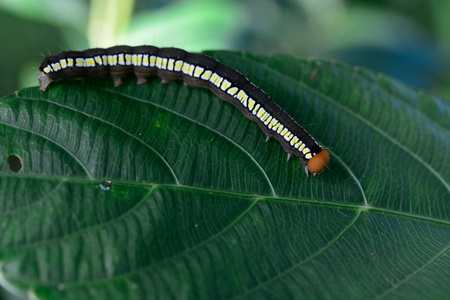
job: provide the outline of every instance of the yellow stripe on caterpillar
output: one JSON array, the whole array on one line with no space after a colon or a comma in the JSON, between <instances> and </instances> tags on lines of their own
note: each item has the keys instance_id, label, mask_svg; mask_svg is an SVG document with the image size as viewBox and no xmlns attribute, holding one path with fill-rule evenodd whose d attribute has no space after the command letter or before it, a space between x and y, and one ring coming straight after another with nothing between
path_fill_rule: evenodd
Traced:
<instances>
[{"instance_id":1,"label":"yellow stripe on caterpillar","mask_svg":"<svg viewBox=\"0 0 450 300\"><path fill-rule=\"evenodd\" d=\"M260 105L258 102L252 112L254 116L255 114L256 116L257 111L258 112Z\"/></svg>"},{"instance_id":2,"label":"yellow stripe on caterpillar","mask_svg":"<svg viewBox=\"0 0 450 300\"><path fill-rule=\"evenodd\" d=\"M299 137L295 136L291 139L290 144L292 146L293 146L298 142L298 138Z\"/></svg>"},{"instance_id":3,"label":"yellow stripe on caterpillar","mask_svg":"<svg viewBox=\"0 0 450 300\"><path fill-rule=\"evenodd\" d=\"M125 57L126 65L132 65L132 55L130 54L125 54Z\"/></svg>"},{"instance_id":4,"label":"yellow stripe on caterpillar","mask_svg":"<svg viewBox=\"0 0 450 300\"><path fill-rule=\"evenodd\" d=\"M86 58L85 61L85 66L88 67L95 67L96 63L95 65L95 60L92 58Z\"/></svg>"},{"instance_id":5,"label":"yellow stripe on caterpillar","mask_svg":"<svg viewBox=\"0 0 450 300\"><path fill-rule=\"evenodd\" d=\"M237 93L239 89L236 87L232 87L228 89L227 93L232 96L233 96Z\"/></svg>"},{"instance_id":6,"label":"yellow stripe on caterpillar","mask_svg":"<svg viewBox=\"0 0 450 300\"><path fill-rule=\"evenodd\" d=\"M231 82L227 81L229 80L224 79L220 88L221 88L222 91L226 91L231 85Z\"/></svg>"},{"instance_id":7,"label":"yellow stripe on caterpillar","mask_svg":"<svg viewBox=\"0 0 450 300\"><path fill-rule=\"evenodd\" d=\"M149 65L150 67L154 67L156 63L156 56L152 55L151 55L149 59L150 59L150 63Z\"/></svg>"},{"instance_id":8,"label":"yellow stripe on caterpillar","mask_svg":"<svg viewBox=\"0 0 450 300\"><path fill-rule=\"evenodd\" d=\"M118 54L118 64L121 65L125 65L125 60L124 55L125 54L122 53Z\"/></svg>"},{"instance_id":9,"label":"yellow stripe on caterpillar","mask_svg":"<svg viewBox=\"0 0 450 300\"><path fill-rule=\"evenodd\" d=\"M149 55L145 55L144 54L143 59L142 65L148 67L149 65Z\"/></svg>"},{"instance_id":10,"label":"yellow stripe on caterpillar","mask_svg":"<svg viewBox=\"0 0 450 300\"><path fill-rule=\"evenodd\" d=\"M216 80L213 82L215 86L220 87L221 82L223 81L223 77L219 76L217 76Z\"/></svg>"},{"instance_id":11,"label":"yellow stripe on caterpillar","mask_svg":"<svg viewBox=\"0 0 450 300\"><path fill-rule=\"evenodd\" d=\"M204 71L204 68L199 66L195 66L197 67L195 68L193 76L197 78L199 78Z\"/></svg>"},{"instance_id":12,"label":"yellow stripe on caterpillar","mask_svg":"<svg viewBox=\"0 0 450 300\"><path fill-rule=\"evenodd\" d=\"M209 81L209 80L212 75L212 71L208 70L206 71L205 71L201 77L201 79L203 79Z\"/></svg>"},{"instance_id":13,"label":"yellow stripe on caterpillar","mask_svg":"<svg viewBox=\"0 0 450 300\"><path fill-rule=\"evenodd\" d=\"M48 65L47 66L43 68L43 72L48 74L49 73L53 71L51 67Z\"/></svg>"},{"instance_id":14,"label":"yellow stripe on caterpillar","mask_svg":"<svg viewBox=\"0 0 450 300\"><path fill-rule=\"evenodd\" d=\"M254 100L251 98L250 97L248 103L248 107L251 111L253 109L255 104L255 100Z\"/></svg>"},{"instance_id":15,"label":"yellow stripe on caterpillar","mask_svg":"<svg viewBox=\"0 0 450 300\"><path fill-rule=\"evenodd\" d=\"M276 125L277 123L278 125L278 120L275 118L273 118L270 122L268 128L271 129L272 129L272 127Z\"/></svg>"},{"instance_id":16,"label":"yellow stripe on caterpillar","mask_svg":"<svg viewBox=\"0 0 450 300\"><path fill-rule=\"evenodd\" d=\"M83 67L84 65L84 58L77 58L75 59L76 65L76 67Z\"/></svg>"},{"instance_id":17,"label":"yellow stripe on caterpillar","mask_svg":"<svg viewBox=\"0 0 450 300\"><path fill-rule=\"evenodd\" d=\"M156 67L160 69L162 68L162 58L160 57L156 57Z\"/></svg>"},{"instance_id":18,"label":"yellow stripe on caterpillar","mask_svg":"<svg viewBox=\"0 0 450 300\"><path fill-rule=\"evenodd\" d=\"M102 65L103 63L101 56L95 56L94 58L95 62L99 65Z\"/></svg>"},{"instance_id":19,"label":"yellow stripe on caterpillar","mask_svg":"<svg viewBox=\"0 0 450 300\"><path fill-rule=\"evenodd\" d=\"M189 67L188 75L193 76L194 68L195 70L195 65L191 64Z\"/></svg>"},{"instance_id":20,"label":"yellow stripe on caterpillar","mask_svg":"<svg viewBox=\"0 0 450 300\"><path fill-rule=\"evenodd\" d=\"M175 62L174 71L178 72L181 71L182 67L184 63L182 60L178 60Z\"/></svg>"}]
</instances>

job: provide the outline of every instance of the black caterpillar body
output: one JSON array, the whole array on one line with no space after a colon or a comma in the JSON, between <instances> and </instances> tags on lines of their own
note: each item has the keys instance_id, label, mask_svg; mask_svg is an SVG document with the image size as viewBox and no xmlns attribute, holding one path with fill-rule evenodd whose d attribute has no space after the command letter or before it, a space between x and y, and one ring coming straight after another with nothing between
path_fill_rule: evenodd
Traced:
<instances>
[{"instance_id":1,"label":"black caterpillar body","mask_svg":"<svg viewBox=\"0 0 450 300\"><path fill-rule=\"evenodd\" d=\"M188 86L203 88L210 90L221 99L229 102L239 109L248 119L255 121L264 132L268 138L273 137L278 140L288 155L288 159L293 154L299 157L307 172L317 174L323 171L329 162L329 154L298 124L260 89L250 82L244 75L208 56L195 53L189 53L179 48L159 48L152 46L117 46L106 49L97 48L80 51L67 51L54 56L46 57L39 68L38 75L41 90L45 91L50 82L62 78L89 77L102 77L109 76L114 80L115 86L121 85L123 77L130 73L134 73L137 78L137 84L144 84L149 76L159 76L164 84L176 80L182 80Z\"/></svg>"}]
</instances>

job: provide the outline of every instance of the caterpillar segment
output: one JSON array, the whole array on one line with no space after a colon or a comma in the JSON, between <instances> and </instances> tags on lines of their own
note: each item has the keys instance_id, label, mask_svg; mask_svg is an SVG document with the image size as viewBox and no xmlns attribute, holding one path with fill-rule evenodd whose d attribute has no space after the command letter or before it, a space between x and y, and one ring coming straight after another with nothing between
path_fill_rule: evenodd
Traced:
<instances>
[{"instance_id":1,"label":"caterpillar segment","mask_svg":"<svg viewBox=\"0 0 450 300\"><path fill-rule=\"evenodd\" d=\"M181 79L188 86L207 89L211 91L219 98L232 104L237 108L249 119L256 122L266 135L266 142L273 136L288 154L287 161L293 154L299 157L306 173L319 174L325 169L329 162L329 152L322 147L294 120L266 94L238 71L217 61L213 58L202 54L190 53L178 48L159 48L152 46L117 46L106 49L97 48L80 51L69 51L45 58L38 71L40 90L45 91L52 80L81 77L104 77L109 76L113 79L115 87L123 84L122 78L131 73L137 77L137 84L144 84L151 76L158 76L164 84Z\"/></svg>"}]
</instances>

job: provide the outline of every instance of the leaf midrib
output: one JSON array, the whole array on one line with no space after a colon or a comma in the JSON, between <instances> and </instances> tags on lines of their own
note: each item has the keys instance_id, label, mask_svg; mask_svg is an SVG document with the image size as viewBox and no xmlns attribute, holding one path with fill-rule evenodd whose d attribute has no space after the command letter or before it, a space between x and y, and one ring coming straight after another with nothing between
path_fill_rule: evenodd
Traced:
<instances>
[{"instance_id":1,"label":"leaf midrib","mask_svg":"<svg viewBox=\"0 0 450 300\"><path fill-rule=\"evenodd\" d=\"M69 287L84 286L96 283L111 281L130 276L137 273L150 270L167 263L175 259L193 251L198 248L218 238L231 228L249 212L262 198L253 196L253 202L244 210L239 215L220 231L197 244L163 260L150 265L105 278L91 280L84 282L64 282L64 287ZM324 252L341 238L344 233L353 225L360 216L361 210L359 210L351 221L334 237L323 247L319 249L308 257L303 260L299 263L284 271L270 280L266 281L269 284L274 281L278 280L287 275L302 265L310 261ZM155 188L154 186L144 198L143 196L143 200L138 202L131 210L120 216L117 220L129 214L143 201L148 197ZM262 287L265 283L263 282L257 286L257 288ZM116 220L111 220L106 223L111 223ZM103 223L96 226L95 227L103 226ZM19 280L22 282L28 282L24 280ZM57 285L60 283L56 282L53 284Z\"/></svg>"},{"instance_id":2,"label":"leaf midrib","mask_svg":"<svg viewBox=\"0 0 450 300\"><path fill-rule=\"evenodd\" d=\"M427 222L431 222L443 225L450 225L449 221L402 212L381 208L362 205L346 204L318 200L316 199L304 199L285 197L249 194L221 190L171 184L133 183L133 184L150 190L143 199L144 199L153 191L158 189L171 190L178 190L204 192L210 195L218 195L234 196L240 199L244 198L251 199L257 198L260 201L276 201L297 203L306 204L313 206L320 206L350 209L358 211L369 211L392 215ZM23 249L39 245L43 245L75 235L80 234L95 227L104 226L121 219L135 210L140 204L144 200L140 200L132 207L127 211L117 217L102 223L95 224L70 233L47 240L3 249L0 250L12 250ZM79 178L75 180L65 178L64 183L70 183L74 182L86 184L90 184L97 181L91 179ZM123 180L112 181L115 186L130 186L130 182ZM0 176L0 178L29 178L25 176L10 175L12 176ZM13 214L16 210L10 210L8 214ZM52 177L51 180L56 180L56 177ZM47 198L46 194L41 200ZM58 184L59 188L64 185ZM54 188L52 192L57 191ZM17 210L23 209L18 207Z\"/></svg>"}]
</instances>

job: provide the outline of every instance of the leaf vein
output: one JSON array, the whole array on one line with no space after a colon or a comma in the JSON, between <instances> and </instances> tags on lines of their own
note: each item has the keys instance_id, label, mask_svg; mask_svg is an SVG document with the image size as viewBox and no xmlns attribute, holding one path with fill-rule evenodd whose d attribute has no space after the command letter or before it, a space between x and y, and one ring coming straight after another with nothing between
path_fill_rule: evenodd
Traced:
<instances>
[{"instance_id":1,"label":"leaf vein","mask_svg":"<svg viewBox=\"0 0 450 300\"><path fill-rule=\"evenodd\" d=\"M338 241L344 234L346 232L352 227L359 218L361 214L362 209L359 209L352 220L346 227L341 230L341 232L328 242L325 246L321 248L315 253L311 255L303 261L296 264L287 269L276 276L266 281L261 283L246 291L241 294L234 297L236 299L244 297L254 292L270 285L280 280L295 271L302 266L310 262L317 257L323 253Z\"/></svg>"},{"instance_id":2,"label":"leaf vein","mask_svg":"<svg viewBox=\"0 0 450 300\"><path fill-rule=\"evenodd\" d=\"M94 178L90 173L86 166L79 160L77 156L62 145L46 136L43 135L37 132L16 126L2 122L0 122L0 124L7 126L33 134L39 136L44 139L52 143L62 149L66 152L82 167L89 179L94 179Z\"/></svg>"},{"instance_id":3,"label":"leaf vein","mask_svg":"<svg viewBox=\"0 0 450 300\"><path fill-rule=\"evenodd\" d=\"M149 104L164 110L187 120L207 129L220 136L228 141L248 156L258 168L266 179L270 188L272 195L276 197L276 193L272 184L267 174L262 167L251 154L240 145L225 135L213 128L194 119L188 117L166 107L155 103L150 101L146 101L133 96L116 91L104 88L97 88L113 94L117 94L129 99L140 102Z\"/></svg>"},{"instance_id":4,"label":"leaf vein","mask_svg":"<svg viewBox=\"0 0 450 300\"><path fill-rule=\"evenodd\" d=\"M128 136L136 140L156 154L163 162L167 167L174 178L175 182L179 185L180 184L178 178L175 173L173 169L170 165L161 154L148 144L144 142L144 141L128 132L116 125L112 123L97 117L98 116L91 115L85 112L76 109L72 107L55 102L53 101L47 100L44 102L48 102L60 107L62 107L75 112L81 114L90 118L95 119L104 123L122 132ZM28 98L26 99L37 101L42 101L44 100L38 99Z\"/></svg>"}]
</instances>

